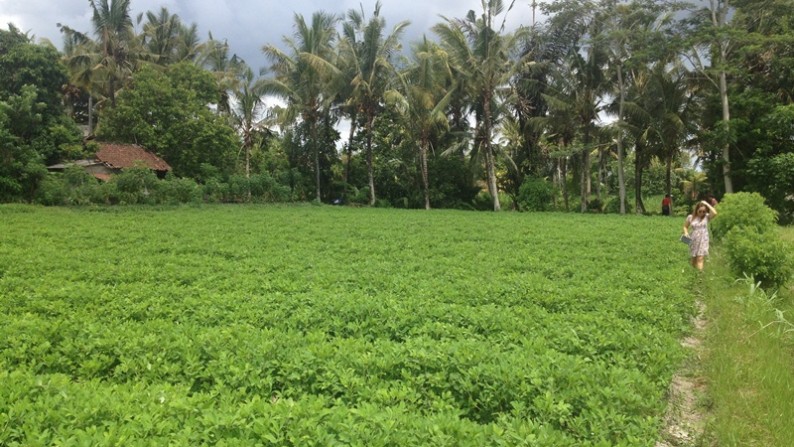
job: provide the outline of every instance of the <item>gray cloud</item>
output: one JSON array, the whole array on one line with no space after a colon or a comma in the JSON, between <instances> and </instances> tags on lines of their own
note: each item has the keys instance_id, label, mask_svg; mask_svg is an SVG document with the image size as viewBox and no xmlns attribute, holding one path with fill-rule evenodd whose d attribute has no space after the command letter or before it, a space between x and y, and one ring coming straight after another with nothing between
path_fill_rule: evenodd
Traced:
<instances>
[{"instance_id":1,"label":"gray cloud","mask_svg":"<svg viewBox=\"0 0 794 447\"><path fill-rule=\"evenodd\" d=\"M173 14L177 14L186 24L197 23L201 39L206 39L208 32L212 32L215 39L227 39L233 52L244 58L255 70L267 64L260 48L266 44L281 45L283 36L292 34L295 13L301 14L308 20L314 12L322 10L330 13L342 15L350 9L360 9L362 4L367 17L371 17L375 1L344 0L331 3L319 0L297 0L277 1L245 0L134 0L131 2L133 19L140 13L156 11L165 6ZM0 24L13 23L23 31L28 31L38 39L47 39L60 48L62 41L56 23L61 23L81 31L92 32L90 6L86 0L0 0ZM412 22L406 31L405 40L411 42L420 39L423 34L432 35L431 26L444 20L439 15L450 17L464 17L469 9L480 12L480 0L383 0L381 14L385 18L389 29L399 22L406 20ZM508 16L508 28L513 28L520 24L529 25L531 21L531 11L527 2L518 2Z\"/></svg>"}]
</instances>

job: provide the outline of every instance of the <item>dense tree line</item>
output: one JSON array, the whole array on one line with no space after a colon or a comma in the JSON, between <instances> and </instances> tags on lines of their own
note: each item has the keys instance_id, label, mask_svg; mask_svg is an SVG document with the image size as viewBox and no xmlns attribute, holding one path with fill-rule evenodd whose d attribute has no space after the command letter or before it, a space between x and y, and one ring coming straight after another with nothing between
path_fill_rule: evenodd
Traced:
<instances>
[{"instance_id":1,"label":"dense tree line","mask_svg":"<svg viewBox=\"0 0 794 447\"><path fill-rule=\"evenodd\" d=\"M49 164L91 154L75 123L86 126L96 139L141 144L171 163L176 175L203 184L264 174L289 192L289 199L424 208L438 207L603 210L623 213L657 211L656 195L673 194L679 207L707 192L759 191L786 221L794 217L794 23L793 0L672 2L657 0L560 0L539 6L546 20L506 31L504 18L521 6L497 0L482 1L482 10L440 20L422 40L401 48L407 21L389 26L377 2L370 14L362 8L337 15L319 10L310 17L294 16L294 35L285 37L283 45L262 43L264 70L260 77L221 40L198 38L196 24L187 25L166 9L130 17L130 0L92 0L93 30L88 33L59 24L65 41L62 52L11 27L0 34L0 201L34 201Z\"/></svg>"}]
</instances>

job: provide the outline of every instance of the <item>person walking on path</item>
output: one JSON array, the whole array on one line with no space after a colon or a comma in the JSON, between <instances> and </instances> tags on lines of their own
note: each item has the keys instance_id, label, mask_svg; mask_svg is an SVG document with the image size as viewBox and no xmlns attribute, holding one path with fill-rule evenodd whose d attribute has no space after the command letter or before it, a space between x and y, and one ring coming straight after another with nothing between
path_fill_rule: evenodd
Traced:
<instances>
[{"instance_id":1,"label":"person walking on path","mask_svg":"<svg viewBox=\"0 0 794 447\"><path fill-rule=\"evenodd\" d=\"M694 207L693 213L687 216L683 228L684 235L692 239L689 245L690 257L691 266L702 272L704 265L704 258L709 254L709 240L708 223L718 215L717 210L705 200L697 203Z\"/></svg>"}]
</instances>

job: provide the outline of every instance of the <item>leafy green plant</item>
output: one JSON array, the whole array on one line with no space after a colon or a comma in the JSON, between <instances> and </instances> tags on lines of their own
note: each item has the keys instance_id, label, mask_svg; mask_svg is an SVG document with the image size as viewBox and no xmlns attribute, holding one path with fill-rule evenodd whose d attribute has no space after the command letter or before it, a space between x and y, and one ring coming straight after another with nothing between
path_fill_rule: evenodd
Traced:
<instances>
[{"instance_id":1,"label":"leafy green plant","mask_svg":"<svg viewBox=\"0 0 794 447\"><path fill-rule=\"evenodd\" d=\"M116 444L163 445L441 445L468 446L533 444L561 446L650 445L656 439L665 404L663 396L683 355L678 339L687 329L693 309L675 238L646 238L651 231L677 232L679 222L649 220L634 216L505 213L500 215L439 210L432 213L372 208L240 205L236 206L47 208L0 206L0 403L0 445Z\"/></svg>"},{"instance_id":2,"label":"leafy green plant","mask_svg":"<svg viewBox=\"0 0 794 447\"><path fill-rule=\"evenodd\" d=\"M518 201L521 209L525 211L547 211L554 208L554 190L552 185L545 179L527 177L521 185L519 190Z\"/></svg>"},{"instance_id":3,"label":"leafy green plant","mask_svg":"<svg viewBox=\"0 0 794 447\"><path fill-rule=\"evenodd\" d=\"M726 248L730 265L735 275L750 275L769 287L778 287L786 283L794 272L794 266L791 256L791 247L778 236L775 231L760 232L754 227L747 227L739 226L731 229L724 238L724 244Z\"/></svg>"},{"instance_id":4,"label":"leafy green plant","mask_svg":"<svg viewBox=\"0 0 794 447\"><path fill-rule=\"evenodd\" d=\"M774 228L777 218L777 213L766 205L762 196L757 193L740 192L726 195L718 206L719 217L711 223L711 231L716 240L720 240L724 237L734 228L738 227L755 229L757 233L764 233Z\"/></svg>"}]
</instances>

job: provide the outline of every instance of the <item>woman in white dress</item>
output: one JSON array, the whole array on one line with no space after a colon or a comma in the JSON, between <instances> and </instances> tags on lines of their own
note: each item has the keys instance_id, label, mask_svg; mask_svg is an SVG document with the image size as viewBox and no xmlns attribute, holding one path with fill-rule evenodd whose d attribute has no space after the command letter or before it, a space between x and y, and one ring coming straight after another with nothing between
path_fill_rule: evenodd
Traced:
<instances>
[{"instance_id":1,"label":"woman in white dress","mask_svg":"<svg viewBox=\"0 0 794 447\"><path fill-rule=\"evenodd\" d=\"M691 242L689 246L691 265L701 271L703 270L705 256L707 256L709 251L709 240L708 223L717 216L717 212L707 201L700 201L695 206L692 214L688 215L685 221L683 228L684 235L691 237Z\"/></svg>"}]
</instances>

